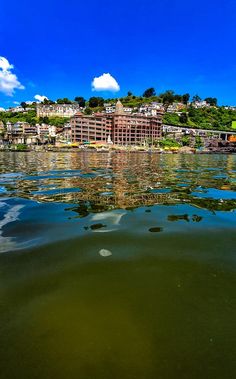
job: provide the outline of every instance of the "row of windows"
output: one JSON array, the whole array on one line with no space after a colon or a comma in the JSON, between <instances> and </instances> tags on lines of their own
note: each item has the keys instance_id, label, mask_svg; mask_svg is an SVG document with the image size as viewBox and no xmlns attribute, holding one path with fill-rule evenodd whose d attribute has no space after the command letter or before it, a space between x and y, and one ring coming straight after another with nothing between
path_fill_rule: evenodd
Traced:
<instances>
[{"instance_id":1,"label":"row of windows","mask_svg":"<svg viewBox=\"0 0 236 379\"><path fill-rule=\"evenodd\" d=\"M114 132L113 133L113 134L130 135L128 134L139 135L153 134L157 134L162 132L159 130L131 130L125 131L119 130Z\"/></svg>"},{"instance_id":2,"label":"row of windows","mask_svg":"<svg viewBox=\"0 0 236 379\"><path fill-rule=\"evenodd\" d=\"M114 128L108 127L110 126L105 127L96 125L78 125L76 126L72 126L72 129L89 129L94 130L98 129L105 130L111 130L115 131L119 130L123 130L123 131L132 129L133 130L145 130L143 131L152 130L160 130L161 128L157 125L153 126L149 126L145 127L141 126L124 125L120 125Z\"/></svg>"},{"instance_id":3,"label":"row of windows","mask_svg":"<svg viewBox=\"0 0 236 379\"><path fill-rule=\"evenodd\" d=\"M81 122L72 123L72 126L76 127L80 127L85 125L90 126L88 125L101 126L104 128L108 127L112 127L115 129L121 127L129 127L127 126L136 127L142 127L149 128L161 126L161 123L155 122L150 123L144 122L118 122L113 125L112 123L92 122L94 121L89 122L85 121L81 121Z\"/></svg>"}]
</instances>

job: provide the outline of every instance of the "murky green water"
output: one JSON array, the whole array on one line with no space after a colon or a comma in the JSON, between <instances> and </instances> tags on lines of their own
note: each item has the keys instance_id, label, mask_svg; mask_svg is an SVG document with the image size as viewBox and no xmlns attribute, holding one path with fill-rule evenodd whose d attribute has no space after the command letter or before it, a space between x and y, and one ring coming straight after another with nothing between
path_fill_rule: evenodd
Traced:
<instances>
[{"instance_id":1,"label":"murky green water","mask_svg":"<svg viewBox=\"0 0 236 379\"><path fill-rule=\"evenodd\" d=\"M0 379L54 379L74 378L113 379L236 378L236 235L235 230L236 212L236 156L210 155L164 155L113 153L4 153L0 154Z\"/></svg>"}]
</instances>

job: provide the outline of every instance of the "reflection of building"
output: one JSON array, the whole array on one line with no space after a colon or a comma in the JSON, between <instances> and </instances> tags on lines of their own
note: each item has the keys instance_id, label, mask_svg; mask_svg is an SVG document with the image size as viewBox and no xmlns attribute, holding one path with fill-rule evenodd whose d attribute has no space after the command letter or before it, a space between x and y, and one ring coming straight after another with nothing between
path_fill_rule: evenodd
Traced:
<instances>
[{"instance_id":1,"label":"reflection of building","mask_svg":"<svg viewBox=\"0 0 236 379\"><path fill-rule=\"evenodd\" d=\"M123 106L119 100L116 105L116 110L114 114L97 114L88 116L78 113L71 119L72 141L76 142L97 141L106 142L110 139L114 144L123 145L139 145L145 143L147 140L151 142L161 137L162 131L162 121L163 111L157 112L156 116L147 116L140 114L128 114L124 112Z\"/></svg>"}]
</instances>

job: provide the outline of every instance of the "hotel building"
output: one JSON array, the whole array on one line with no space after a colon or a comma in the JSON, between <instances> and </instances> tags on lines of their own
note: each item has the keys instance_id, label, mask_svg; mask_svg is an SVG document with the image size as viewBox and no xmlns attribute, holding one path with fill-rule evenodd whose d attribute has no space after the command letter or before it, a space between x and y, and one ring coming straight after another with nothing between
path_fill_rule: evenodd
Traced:
<instances>
[{"instance_id":1,"label":"hotel building","mask_svg":"<svg viewBox=\"0 0 236 379\"><path fill-rule=\"evenodd\" d=\"M162 123L163 111L161 110L157 112L156 116L147 116L140 114L128 114L124 112L123 106L119 100L116 105L115 112L111 114L96 114L88 116L81 113L75 114L71 119L71 127L72 141L81 143L86 142L91 142L112 143L116 145L121 145L125 146L130 145L143 145L147 140L152 143L155 140L161 138L162 134Z\"/></svg>"}]
</instances>

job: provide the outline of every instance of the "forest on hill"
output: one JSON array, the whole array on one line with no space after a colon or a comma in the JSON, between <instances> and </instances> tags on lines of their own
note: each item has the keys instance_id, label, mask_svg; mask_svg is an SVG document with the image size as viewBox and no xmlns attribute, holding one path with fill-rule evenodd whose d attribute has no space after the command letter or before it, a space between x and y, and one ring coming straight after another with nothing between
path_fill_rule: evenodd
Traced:
<instances>
[{"instance_id":1,"label":"forest on hill","mask_svg":"<svg viewBox=\"0 0 236 379\"><path fill-rule=\"evenodd\" d=\"M202 99L197 95L194 95L190 101L190 93L178 94L171 90L168 90L163 93L157 94L154 88L152 87L145 90L142 96L136 96L130 90L125 97L119 98L122 103L125 107L133 108L133 112L137 112L140 106L146 104L161 103L165 111L163 118L163 123L165 124L195 128L226 130L232 130L233 123L236 122L236 110L232 109L226 109L225 107L217 105L217 99L214 97L209 97ZM66 123L69 119L58 117L49 117L37 118L36 111L36 103L28 104L22 101L21 106L28 111L22 112L14 112L14 110L4 112L0 112L0 120L5 126L7 121L14 123L18 121L24 121L34 125L37 123L46 123L60 127ZM104 105L108 104L113 105L117 102L117 98L111 98L105 99L102 97L92 97L87 100L83 96L78 96L73 100L66 98L61 98L54 101L49 99L45 99L42 104L71 104L76 103L82 108L84 113L87 114L104 111L105 109ZM182 103L182 108L177 111L170 113L167 108L176 103ZM197 102L203 101L208 105L197 108L193 105Z\"/></svg>"}]
</instances>

